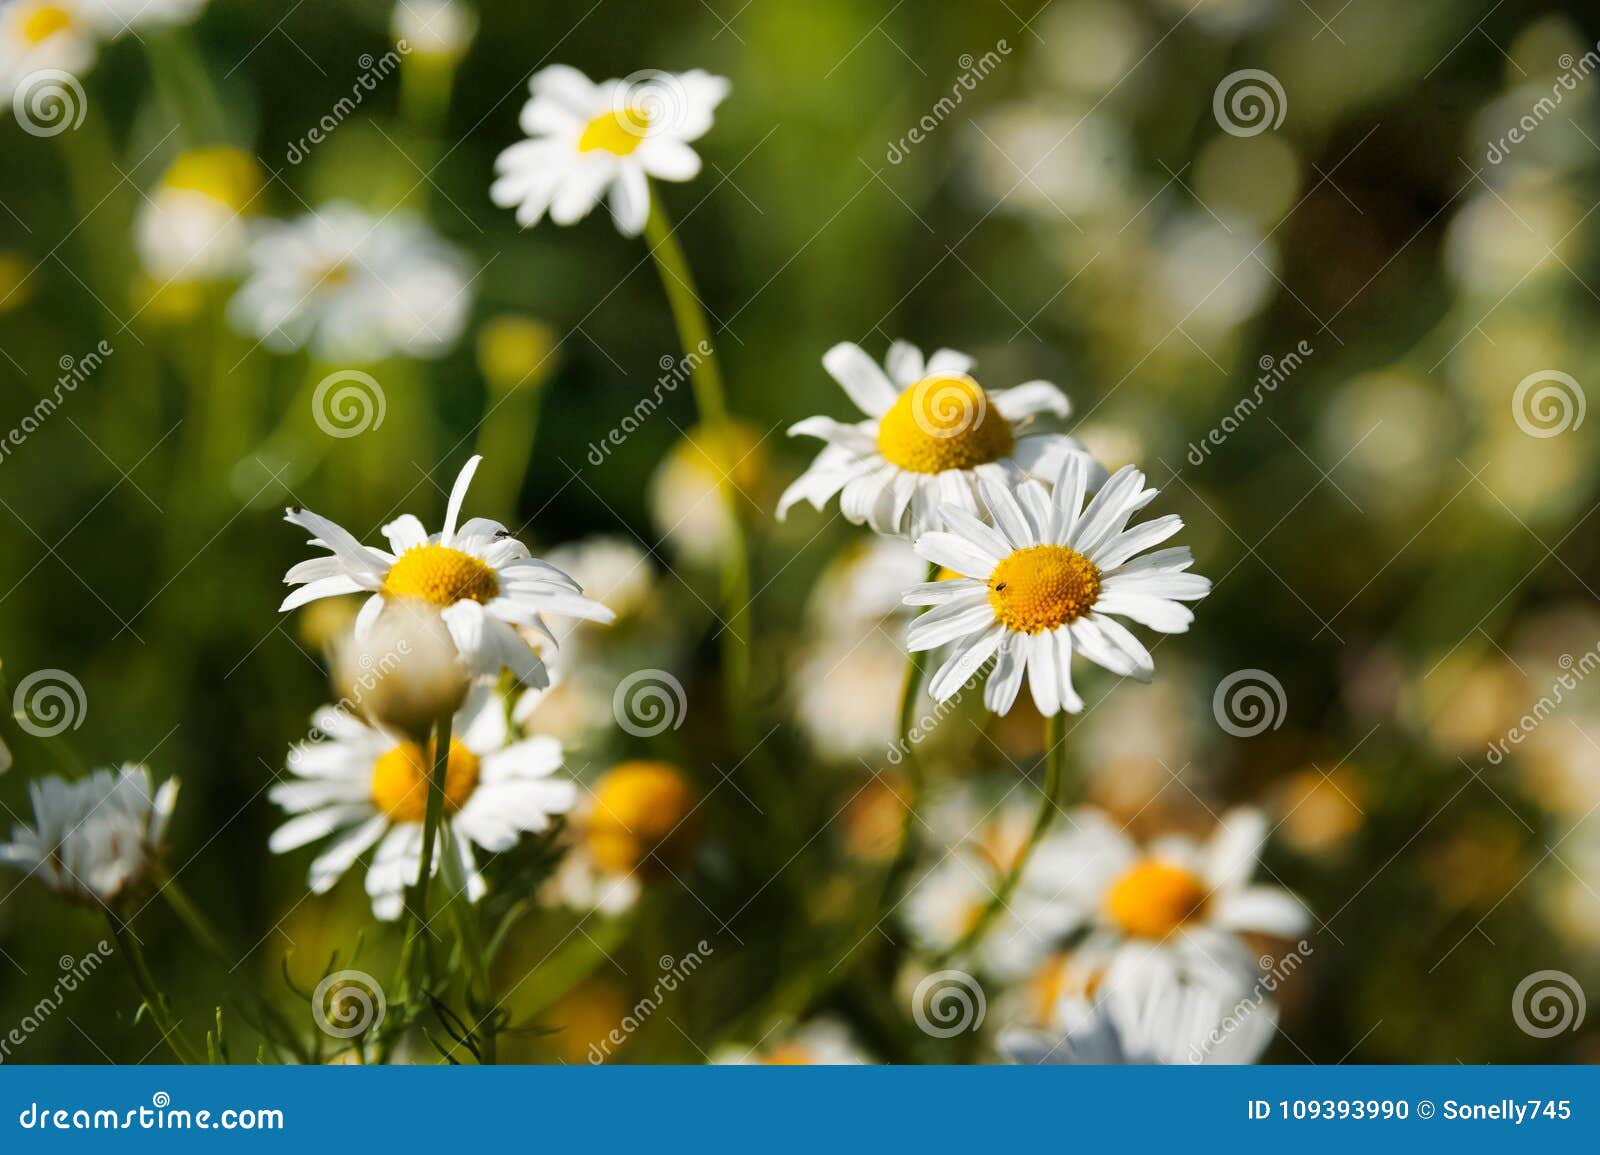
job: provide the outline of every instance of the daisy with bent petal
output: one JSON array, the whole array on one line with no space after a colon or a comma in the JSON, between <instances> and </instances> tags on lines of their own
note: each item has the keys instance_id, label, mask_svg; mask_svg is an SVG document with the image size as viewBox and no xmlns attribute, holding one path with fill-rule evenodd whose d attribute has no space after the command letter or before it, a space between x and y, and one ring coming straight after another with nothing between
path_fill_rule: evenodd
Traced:
<instances>
[{"instance_id":1,"label":"daisy with bent petal","mask_svg":"<svg viewBox=\"0 0 1600 1155\"><path fill-rule=\"evenodd\" d=\"M42 104L50 92L65 96L58 78L51 78L53 69L79 75L94 63L98 41L93 22L80 0L12 0L0 7L0 96L11 106L14 96L33 120L53 125L56 113ZM66 109L69 124L74 110ZM28 83L21 93L16 89Z\"/></svg>"},{"instance_id":2,"label":"daisy with bent petal","mask_svg":"<svg viewBox=\"0 0 1600 1155\"><path fill-rule=\"evenodd\" d=\"M569 66L555 65L538 72L530 81L531 99L524 105L519 122L529 138L505 149L496 160L491 199L500 207L515 207L517 222L525 228L537 224L547 212L554 223L568 226L584 218L607 194L613 219L623 235L636 236L643 230L650 208L649 178L679 182L693 179L701 169L701 159L689 145L710 130L715 109L729 92L729 81L699 70L678 74L651 71L596 83Z\"/></svg>"},{"instance_id":3,"label":"daisy with bent petal","mask_svg":"<svg viewBox=\"0 0 1600 1155\"><path fill-rule=\"evenodd\" d=\"M326 739L293 748L286 764L296 780L274 786L268 796L292 816L270 836L269 849L280 854L325 838L331 839L309 868L311 891L325 894L363 853L377 847L365 881L376 917L391 921L402 912L405 888L415 883L420 870L424 819L434 750L371 726L344 710L328 707L315 714L314 726ZM510 849L523 833L541 833L576 801L576 785L551 776L563 764L560 744L545 736L511 742L504 701L492 687L479 685L455 717L446 770L444 813L469 899L475 901L487 891L472 847L496 853Z\"/></svg>"},{"instance_id":4,"label":"daisy with bent petal","mask_svg":"<svg viewBox=\"0 0 1600 1155\"><path fill-rule=\"evenodd\" d=\"M1072 685L1070 666L1075 652L1117 674L1146 680L1154 670L1150 652L1117 618L1122 616L1165 634L1185 632L1194 615L1182 602L1199 600L1211 590L1209 579L1185 572L1193 562L1188 547L1171 547L1137 557L1182 529L1181 518L1171 514L1127 528L1131 517L1158 496L1135 467L1124 467L1084 506L1091 465L1083 455L1072 452L1061 467L1053 494L1037 480L1027 480L1015 489L983 477L978 485L991 525L962 505L946 504L941 510L948 529L919 536L914 547L923 558L964 576L918 585L905 595L907 605L934 606L908 626L907 645L914 652L948 646L947 656L932 676L928 690L937 701L948 700L991 657L998 659L984 691L986 708L999 715L1010 711L1026 674L1036 706L1043 715L1080 712L1084 704Z\"/></svg>"},{"instance_id":5,"label":"daisy with bent petal","mask_svg":"<svg viewBox=\"0 0 1600 1155\"><path fill-rule=\"evenodd\" d=\"M387 602L410 600L425 603L437 609L465 663L475 672L492 678L508 667L520 682L542 688L550 683L544 665L517 627L530 628L554 641L540 614L547 613L609 623L615 615L604 606L583 596L579 585L557 568L537 558L500 523L483 517L459 523L464 497L482 457L474 455L461 471L450 495L443 532L430 536L416 517L406 513L382 528L393 552L361 545L349 532L326 518L292 507L284 519L313 533L311 542L329 553L290 568L284 581L299 586L279 607L285 612L321 598L364 592L371 594L355 622L357 638L368 636Z\"/></svg>"},{"instance_id":6,"label":"daisy with bent petal","mask_svg":"<svg viewBox=\"0 0 1600 1155\"><path fill-rule=\"evenodd\" d=\"M837 493L845 518L884 534L917 536L941 527L938 508L945 503L975 512L977 483L983 478L1011 484L1027 476L1054 477L1065 457L1082 456L1091 489L1105 479L1105 473L1070 435L1027 431L1038 415L1066 416L1071 406L1062 391L1046 381L1033 381L1009 389L986 391L971 374L973 359L945 348L926 359L917 348L900 340L892 344L882 369L858 345L836 344L823 358L823 365L869 420L846 424L820 415L792 426L789 434L816 437L828 443L811 465L784 493L777 508L780 519L801 499L820 509Z\"/></svg>"}]
</instances>

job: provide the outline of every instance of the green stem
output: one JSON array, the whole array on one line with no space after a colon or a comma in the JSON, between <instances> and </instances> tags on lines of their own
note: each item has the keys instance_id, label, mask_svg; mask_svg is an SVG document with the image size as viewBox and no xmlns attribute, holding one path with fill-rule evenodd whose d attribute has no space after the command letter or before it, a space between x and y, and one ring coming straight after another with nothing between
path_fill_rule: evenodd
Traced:
<instances>
[{"instance_id":1,"label":"green stem","mask_svg":"<svg viewBox=\"0 0 1600 1155\"><path fill-rule=\"evenodd\" d=\"M433 765L428 782L419 873L407 902L410 924L403 947L400 968L402 990L409 1003L412 994L411 973L417 949L426 927L426 905L435 848L443 811L444 793L451 739L452 715L447 712L435 724Z\"/></svg>"},{"instance_id":2,"label":"green stem","mask_svg":"<svg viewBox=\"0 0 1600 1155\"><path fill-rule=\"evenodd\" d=\"M474 990L469 992L469 1000L475 1019L474 1032L479 1042L479 1061L489 1065L495 1063L495 1018L498 1012L493 996L493 988L489 972L487 949L478 922L477 913L466 893L467 880L463 875L458 857L448 847L452 833L446 829L443 833L444 855L441 869L451 893L450 906ZM480 1007L488 1009L480 1018L477 1013Z\"/></svg>"},{"instance_id":3,"label":"green stem","mask_svg":"<svg viewBox=\"0 0 1600 1155\"><path fill-rule=\"evenodd\" d=\"M926 795L926 778L911 735L917 698L924 676L923 653L914 651L909 653L899 706L897 734L900 742L908 793L906 809L894 858L886 875L883 892L878 905L879 909L888 910L913 862L918 841L916 837L916 817ZM928 581L936 580L939 566L935 562L929 566Z\"/></svg>"},{"instance_id":4,"label":"green stem","mask_svg":"<svg viewBox=\"0 0 1600 1155\"><path fill-rule=\"evenodd\" d=\"M1046 718L1046 775L1040 809L1026 841L1001 881L992 898L968 932L940 958L940 962L960 956L977 943L1003 909L1015 890L1036 847L1049 830L1060 808L1062 788L1064 759L1063 714L1057 713Z\"/></svg>"},{"instance_id":5,"label":"green stem","mask_svg":"<svg viewBox=\"0 0 1600 1155\"><path fill-rule=\"evenodd\" d=\"M175 1058L182 1064L194 1064L200 1061L176 1029L176 1025L171 1019L169 1006L156 983L149 969L137 939L116 914L108 911L107 920L152 1019Z\"/></svg>"},{"instance_id":6,"label":"green stem","mask_svg":"<svg viewBox=\"0 0 1600 1155\"><path fill-rule=\"evenodd\" d=\"M748 736L746 703L750 680L750 564L739 494L732 474L738 463L734 456L736 443L717 355L687 260L656 194L652 191L650 210L644 233L671 310L684 354L691 364L691 384L705 438L701 446L722 477L719 483L733 540L723 553L722 598L728 616L722 627L723 676L732 735L738 741Z\"/></svg>"}]
</instances>

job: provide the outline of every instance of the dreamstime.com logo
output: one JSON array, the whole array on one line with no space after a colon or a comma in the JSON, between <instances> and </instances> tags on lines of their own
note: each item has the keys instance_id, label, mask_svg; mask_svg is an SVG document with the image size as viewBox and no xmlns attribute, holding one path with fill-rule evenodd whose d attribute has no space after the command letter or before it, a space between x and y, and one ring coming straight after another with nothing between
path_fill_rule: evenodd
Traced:
<instances>
[{"instance_id":1,"label":"dreamstime.com logo","mask_svg":"<svg viewBox=\"0 0 1600 1155\"><path fill-rule=\"evenodd\" d=\"M1520 429L1530 436L1543 439L1554 437L1581 426L1586 413L1586 396L1579 382L1569 374L1555 370L1542 370L1525 377L1515 389L1512 400L1513 418Z\"/></svg>"},{"instance_id":2,"label":"dreamstime.com logo","mask_svg":"<svg viewBox=\"0 0 1600 1155\"><path fill-rule=\"evenodd\" d=\"M30 135L43 138L53 137L82 126L87 113L87 98L81 82L71 73L61 69L47 68L28 73L17 83L12 96L13 111L19 126Z\"/></svg>"},{"instance_id":3,"label":"dreamstime.com logo","mask_svg":"<svg viewBox=\"0 0 1600 1155\"><path fill-rule=\"evenodd\" d=\"M1551 1038L1562 1033L1579 1030L1586 1016L1586 1001L1583 989L1573 976L1563 971L1550 969L1533 972L1523 978L1513 992L1511 1008L1514 1021L1525 1034L1537 1038Z\"/></svg>"},{"instance_id":4,"label":"dreamstime.com logo","mask_svg":"<svg viewBox=\"0 0 1600 1155\"><path fill-rule=\"evenodd\" d=\"M636 671L622 680L614 691L612 703L614 717L619 727L634 737L649 738L682 726L686 715L687 701L683 684L670 673L662 669L649 668Z\"/></svg>"},{"instance_id":5,"label":"dreamstime.com logo","mask_svg":"<svg viewBox=\"0 0 1600 1155\"><path fill-rule=\"evenodd\" d=\"M329 1036L340 1039L352 1039L377 1029L385 1018L387 1003L382 986L372 975L359 970L342 970L326 975L314 989L311 1002L311 1013L316 1026Z\"/></svg>"},{"instance_id":6,"label":"dreamstime.com logo","mask_svg":"<svg viewBox=\"0 0 1600 1155\"><path fill-rule=\"evenodd\" d=\"M957 969L947 969L930 973L917 984L912 996L912 1016L918 1027L927 1035L937 1038L950 1038L962 1033L976 1031L981 1028L986 1014L986 998L981 985L973 975Z\"/></svg>"},{"instance_id":7,"label":"dreamstime.com logo","mask_svg":"<svg viewBox=\"0 0 1600 1155\"><path fill-rule=\"evenodd\" d=\"M171 1094L158 1090L151 1097L150 1104L121 1111L107 1108L59 1107L33 1102L19 1113L18 1122L23 1129L72 1131L101 1130L121 1131L126 1130L265 1130L282 1131L286 1127L284 1112L278 1108L230 1107L221 1110L173 1108Z\"/></svg>"},{"instance_id":8,"label":"dreamstime.com logo","mask_svg":"<svg viewBox=\"0 0 1600 1155\"><path fill-rule=\"evenodd\" d=\"M19 726L32 736L42 738L56 737L70 729L76 730L83 724L87 708L86 693L80 681L66 670L44 669L29 674L18 683L13 696L13 714Z\"/></svg>"},{"instance_id":9,"label":"dreamstime.com logo","mask_svg":"<svg viewBox=\"0 0 1600 1155\"><path fill-rule=\"evenodd\" d=\"M1233 672L1219 682L1213 696L1213 711L1216 721L1223 730L1236 737L1255 737L1267 731L1280 728L1286 716L1287 702L1284 687L1274 675L1262 669L1249 668Z\"/></svg>"},{"instance_id":10,"label":"dreamstime.com logo","mask_svg":"<svg viewBox=\"0 0 1600 1155\"><path fill-rule=\"evenodd\" d=\"M368 373L353 369L343 369L324 377L315 388L312 399L313 420L321 431L334 438L349 439L380 427L386 415L386 396L378 381Z\"/></svg>"},{"instance_id":11,"label":"dreamstime.com logo","mask_svg":"<svg viewBox=\"0 0 1600 1155\"><path fill-rule=\"evenodd\" d=\"M1230 135L1246 138L1279 128L1287 115L1287 96L1281 84L1270 72L1259 69L1242 69L1225 76L1213 92L1213 113L1220 127Z\"/></svg>"}]
</instances>

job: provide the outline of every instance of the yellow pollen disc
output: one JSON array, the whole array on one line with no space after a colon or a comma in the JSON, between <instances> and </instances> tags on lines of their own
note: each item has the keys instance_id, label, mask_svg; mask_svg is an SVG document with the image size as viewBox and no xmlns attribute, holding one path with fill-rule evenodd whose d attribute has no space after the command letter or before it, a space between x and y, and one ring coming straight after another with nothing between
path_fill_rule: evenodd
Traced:
<instances>
[{"instance_id":1,"label":"yellow pollen disc","mask_svg":"<svg viewBox=\"0 0 1600 1155\"><path fill-rule=\"evenodd\" d=\"M1006 557L995 567L988 580L990 602L998 622L1015 632L1033 634L1067 624L1088 613L1100 596L1100 571L1081 554L1067 547L1056 545L1040 545L1017 550Z\"/></svg>"},{"instance_id":2,"label":"yellow pollen disc","mask_svg":"<svg viewBox=\"0 0 1600 1155\"><path fill-rule=\"evenodd\" d=\"M1105 906L1107 915L1131 937L1162 939L1200 912L1206 903L1208 891L1202 879L1186 869L1154 859L1145 859L1135 864L1113 883L1106 895Z\"/></svg>"},{"instance_id":3,"label":"yellow pollen disc","mask_svg":"<svg viewBox=\"0 0 1600 1155\"><path fill-rule=\"evenodd\" d=\"M772 1047L762 1061L763 1065L793 1065L800 1066L811 1065L814 1061L810 1051L803 1045L796 1043L785 1043Z\"/></svg>"},{"instance_id":4,"label":"yellow pollen disc","mask_svg":"<svg viewBox=\"0 0 1600 1155\"><path fill-rule=\"evenodd\" d=\"M58 33L70 30L73 25L72 14L66 9L53 4L40 4L33 7L23 19L21 26L22 37L29 43L36 45L41 43Z\"/></svg>"},{"instance_id":5,"label":"yellow pollen disc","mask_svg":"<svg viewBox=\"0 0 1600 1155\"><path fill-rule=\"evenodd\" d=\"M580 152L605 151L621 156L627 156L634 152L645 139L649 125L649 116L643 109L631 108L621 111L606 112L596 117L587 124L579 140L578 147Z\"/></svg>"},{"instance_id":6,"label":"yellow pollen disc","mask_svg":"<svg viewBox=\"0 0 1600 1155\"><path fill-rule=\"evenodd\" d=\"M383 754L374 764L370 786L373 803L396 823L424 822L430 776L435 748L431 742L426 755L418 744L407 741ZM479 758L459 742L452 739L450 744L445 786L444 812L449 815L460 810L476 789L479 776Z\"/></svg>"},{"instance_id":7,"label":"yellow pollen disc","mask_svg":"<svg viewBox=\"0 0 1600 1155\"><path fill-rule=\"evenodd\" d=\"M262 178L259 167L250 155L241 150L225 146L190 150L179 155L162 178L162 185L172 189L202 193L238 211L244 210L260 188Z\"/></svg>"},{"instance_id":8,"label":"yellow pollen disc","mask_svg":"<svg viewBox=\"0 0 1600 1155\"><path fill-rule=\"evenodd\" d=\"M383 593L392 598L414 598L423 600L443 609L465 599L487 604L499 593L498 580L492 568L480 559L466 553L434 543L412 547L401 555L390 568L383 581Z\"/></svg>"},{"instance_id":9,"label":"yellow pollen disc","mask_svg":"<svg viewBox=\"0 0 1600 1155\"><path fill-rule=\"evenodd\" d=\"M907 471L931 474L952 469L968 469L1003 458L1013 450L1014 438L1010 424L992 407L984 390L968 375L928 377L902 392L892 407L879 419L878 449L889 462Z\"/></svg>"}]
</instances>

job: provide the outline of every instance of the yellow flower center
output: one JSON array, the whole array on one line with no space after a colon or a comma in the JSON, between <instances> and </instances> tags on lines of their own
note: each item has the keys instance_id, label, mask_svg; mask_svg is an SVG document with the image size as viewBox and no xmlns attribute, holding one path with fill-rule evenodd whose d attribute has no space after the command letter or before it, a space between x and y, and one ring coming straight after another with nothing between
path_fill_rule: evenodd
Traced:
<instances>
[{"instance_id":1,"label":"yellow flower center","mask_svg":"<svg viewBox=\"0 0 1600 1155\"><path fill-rule=\"evenodd\" d=\"M431 741L426 754L416 742L406 742L386 752L374 763L370 789L374 804L397 823L424 822L429 780L436 748ZM479 758L459 742L452 739L450 744L444 792L444 813L449 814L459 811L475 791L479 777Z\"/></svg>"},{"instance_id":2,"label":"yellow flower center","mask_svg":"<svg viewBox=\"0 0 1600 1155\"><path fill-rule=\"evenodd\" d=\"M1067 547L1049 544L1020 549L1010 554L997 565L988 579L989 599L997 621L1014 631L1031 634L1052 629L1075 620L1087 613L1097 601L1101 588L1100 571L1083 555Z\"/></svg>"},{"instance_id":3,"label":"yellow flower center","mask_svg":"<svg viewBox=\"0 0 1600 1155\"><path fill-rule=\"evenodd\" d=\"M23 19L21 25L21 34L29 44L37 45L57 34L70 30L73 25L73 14L65 8L46 3L33 6Z\"/></svg>"},{"instance_id":4,"label":"yellow flower center","mask_svg":"<svg viewBox=\"0 0 1600 1155\"><path fill-rule=\"evenodd\" d=\"M499 594L499 583L493 569L482 560L466 553L434 543L412 547L401 555L390 568L384 579L382 592L390 598L414 598L423 600L443 609L465 599L487 603Z\"/></svg>"},{"instance_id":5,"label":"yellow flower center","mask_svg":"<svg viewBox=\"0 0 1600 1155\"><path fill-rule=\"evenodd\" d=\"M986 393L970 376L931 376L904 390L879 423L878 448L887 460L907 471L932 474L951 469L967 469L1003 458L1013 450L1015 440L1009 423L991 408Z\"/></svg>"},{"instance_id":6,"label":"yellow flower center","mask_svg":"<svg viewBox=\"0 0 1600 1155\"><path fill-rule=\"evenodd\" d=\"M1160 860L1146 859L1135 864L1113 883L1106 895L1105 904L1106 914L1127 934L1134 937L1162 939L1202 911L1208 896L1208 890L1203 880L1188 870Z\"/></svg>"},{"instance_id":7,"label":"yellow flower center","mask_svg":"<svg viewBox=\"0 0 1600 1155\"><path fill-rule=\"evenodd\" d=\"M638 869L649 875L660 869L648 861L653 854L670 864L680 863L692 849L696 833L692 814L694 807L693 793L682 773L668 763L637 761L620 763L602 776L596 786L593 810L586 833L587 846L595 862L608 873L627 873Z\"/></svg>"},{"instance_id":8,"label":"yellow flower center","mask_svg":"<svg viewBox=\"0 0 1600 1155\"><path fill-rule=\"evenodd\" d=\"M204 194L238 211L242 211L257 193L261 183L260 168L247 152L229 147L213 147L193 150L180 154L164 175L162 182L167 188Z\"/></svg>"},{"instance_id":9,"label":"yellow flower center","mask_svg":"<svg viewBox=\"0 0 1600 1155\"><path fill-rule=\"evenodd\" d=\"M783 1043L771 1048L761 1061L763 1065L792 1065L801 1066L812 1065L814 1061L811 1052L804 1045L796 1043Z\"/></svg>"},{"instance_id":10,"label":"yellow flower center","mask_svg":"<svg viewBox=\"0 0 1600 1155\"><path fill-rule=\"evenodd\" d=\"M627 156L634 152L645 139L649 125L649 116L643 109L629 108L624 110L606 112L592 119L586 126L579 140L578 147L580 152L605 151L621 156Z\"/></svg>"}]
</instances>

